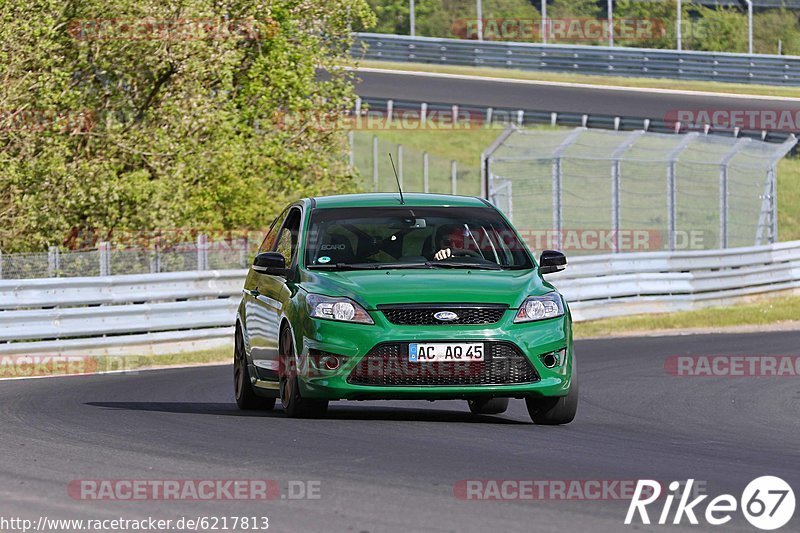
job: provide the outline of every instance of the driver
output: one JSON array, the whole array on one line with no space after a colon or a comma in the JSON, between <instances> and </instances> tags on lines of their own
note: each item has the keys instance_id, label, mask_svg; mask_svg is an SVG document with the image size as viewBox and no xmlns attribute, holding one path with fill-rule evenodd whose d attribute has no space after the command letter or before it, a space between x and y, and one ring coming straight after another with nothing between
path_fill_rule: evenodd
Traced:
<instances>
[{"instance_id":1,"label":"driver","mask_svg":"<svg viewBox=\"0 0 800 533\"><path fill-rule=\"evenodd\" d=\"M436 230L436 249L439 249L434 255L434 259L439 261L459 255L472 255L471 251L466 249L464 234L464 228L458 225L451 224L442 226Z\"/></svg>"}]
</instances>

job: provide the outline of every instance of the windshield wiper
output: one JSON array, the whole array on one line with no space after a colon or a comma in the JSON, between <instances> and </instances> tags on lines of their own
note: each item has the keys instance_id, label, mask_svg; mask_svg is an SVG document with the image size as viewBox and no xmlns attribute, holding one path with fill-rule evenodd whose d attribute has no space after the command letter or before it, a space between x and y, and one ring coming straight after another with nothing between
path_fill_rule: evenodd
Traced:
<instances>
[{"instance_id":1,"label":"windshield wiper","mask_svg":"<svg viewBox=\"0 0 800 533\"><path fill-rule=\"evenodd\" d=\"M404 263L400 262L398 263L361 263L349 264L345 263L309 265L307 269L334 270L378 270L399 269L422 268L432 268L430 264L426 262L412 262Z\"/></svg>"},{"instance_id":2,"label":"windshield wiper","mask_svg":"<svg viewBox=\"0 0 800 533\"><path fill-rule=\"evenodd\" d=\"M492 263L488 264L465 262L449 262L443 261L441 262L429 262L426 264L436 268L469 268L476 269L499 270L503 270L502 266Z\"/></svg>"}]
</instances>

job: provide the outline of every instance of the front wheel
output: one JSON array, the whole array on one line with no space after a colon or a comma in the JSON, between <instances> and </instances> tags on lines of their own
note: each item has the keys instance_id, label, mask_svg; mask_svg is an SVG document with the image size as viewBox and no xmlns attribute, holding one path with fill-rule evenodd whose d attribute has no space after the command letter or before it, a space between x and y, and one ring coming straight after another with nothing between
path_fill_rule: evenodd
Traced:
<instances>
[{"instance_id":1,"label":"front wheel","mask_svg":"<svg viewBox=\"0 0 800 533\"><path fill-rule=\"evenodd\" d=\"M288 327L281 332L281 359L280 394L285 413L292 418L317 418L323 416L327 411L329 401L303 398L300 393L299 383L296 368L296 363L294 345L291 338L291 332Z\"/></svg>"},{"instance_id":2,"label":"front wheel","mask_svg":"<svg viewBox=\"0 0 800 533\"><path fill-rule=\"evenodd\" d=\"M257 396L253 389L246 358L245 353L243 340L239 329L237 326L235 338L234 359L234 388L235 398L238 408L244 410L272 410L276 402L275 398L266 398Z\"/></svg>"},{"instance_id":3,"label":"front wheel","mask_svg":"<svg viewBox=\"0 0 800 533\"><path fill-rule=\"evenodd\" d=\"M470 411L474 414L492 415L504 413L507 409L509 404L509 398L480 398L467 400Z\"/></svg>"},{"instance_id":4,"label":"front wheel","mask_svg":"<svg viewBox=\"0 0 800 533\"><path fill-rule=\"evenodd\" d=\"M579 392L578 382L576 368L573 359L572 377L572 381L569 392L567 396L551 398L526 398L526 404L529 415L534 423L542 425L556 425L567 424L573 421L576 414L578 404Z\"/></svg>"}]
</instances>

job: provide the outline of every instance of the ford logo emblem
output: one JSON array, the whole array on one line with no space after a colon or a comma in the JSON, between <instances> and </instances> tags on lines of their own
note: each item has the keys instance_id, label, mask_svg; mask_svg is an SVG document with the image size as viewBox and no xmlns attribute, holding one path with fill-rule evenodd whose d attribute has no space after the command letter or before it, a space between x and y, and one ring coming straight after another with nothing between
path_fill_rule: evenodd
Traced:
<instances>
[{"instance_id":1,"label":"ford logo emblem","mask_svg":"<svg viewBox=\"0 0 800 533\"><path fill-rule=\"evenodd\" d=\"M456 313L449 311L441 311L434 314L434 318L440 321L448 322L453 321L458 319L458 315Z\"/></svg>"}]
</instances>

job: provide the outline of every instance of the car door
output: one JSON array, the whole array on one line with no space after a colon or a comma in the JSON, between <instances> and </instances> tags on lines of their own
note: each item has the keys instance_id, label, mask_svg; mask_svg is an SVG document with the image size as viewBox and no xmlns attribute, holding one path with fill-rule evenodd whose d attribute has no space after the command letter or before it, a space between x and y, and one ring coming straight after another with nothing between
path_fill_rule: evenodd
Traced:
<instances>
[{"instance_id":1,"label":"car door","mask_svg":"<svg viewBox=\"0 0 800 533\"><path fill-rule=\"evenodd\" d=\"M251 304L248 322L250 341L250 352L253 363L258 369L259 376L266 381L277 381L279 377L279 328L283 307L292 295L285 277L257 272L252 269L248 278L250 282L248 287ZM278 251L286 258L287 267L291 268L296 265L299 234L302 213L300 207L292 206L288 210L274 241L266 251Z\"/></svg>"}]
</instances>

